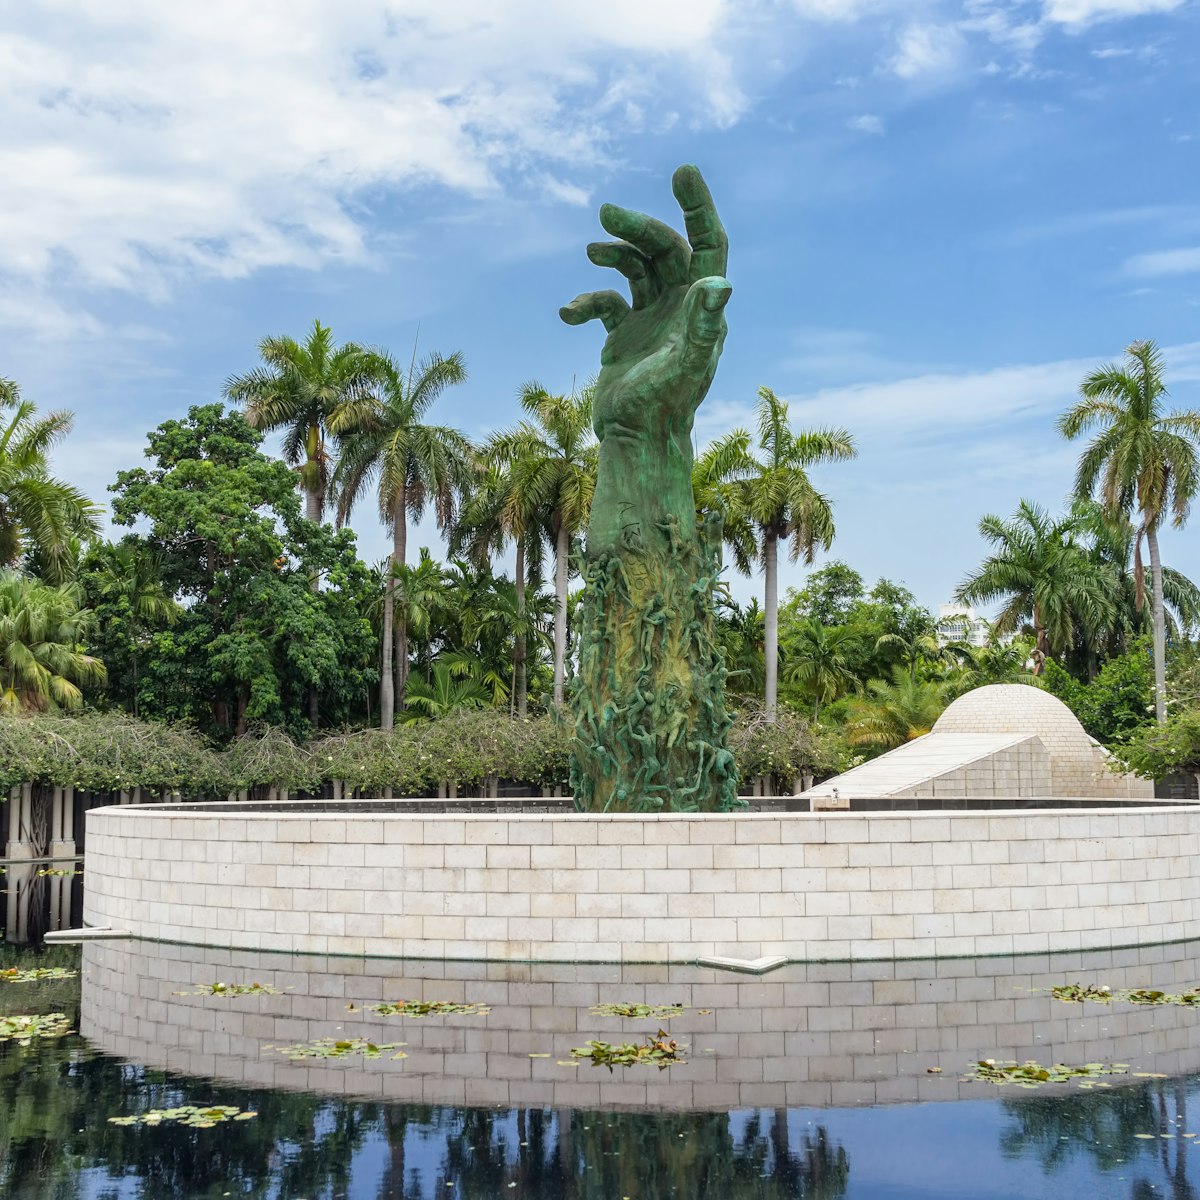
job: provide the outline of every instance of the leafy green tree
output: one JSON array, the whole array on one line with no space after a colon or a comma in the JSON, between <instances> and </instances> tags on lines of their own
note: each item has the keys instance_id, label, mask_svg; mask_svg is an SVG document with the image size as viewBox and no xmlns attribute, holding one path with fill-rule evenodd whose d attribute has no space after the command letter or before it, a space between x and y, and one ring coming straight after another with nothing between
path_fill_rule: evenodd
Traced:
<instances>
[{"instance_id":1,"label":"leafy green tree","mask_svg":"<svg viewBox=\"0 0 1200 1200\"><path fill-rule=\"evenodd\" d=\"M596 485L597 449L591 426L592 394L591 386L569 395L553 395L535 381L523 386L518 399L528 417L513 430L499 436L510 471L505 518L511 528L529 529L534 514L544 514L537 519L548 528L553 538L556 600L553 633L553 702L556 708L562 706L565 681L567 597L571 538L586 526Z\"/></svg>"},{"instance_id":2,"label":"leafy green tree","mask_svg":"<svg viewBox=\"0 0 1200 1200\"><path fill-rule=\"evenodd\" d=\"M902 667L896 667L890 681L870 680L863 694L850 700L846 738L850 745L878 752L888 750L928 733L949 702L951 688L943 681L912 679Z\"/></svg>"},{"instance_id":3,"label":"leafy green tree","mask_svg":"<svg viewBox=\"0 0 1200 1200\"><path fill-rule=\"evenodd\" d=\"M83 592L75 582L55 587L5 568L0 568L0 713L79 707L83 699L80 685L104 683L106 675L103 662L82 650L94 618L83 606Z\"/></svg>"},{"instance_id":4,"label":"leafy green tree","mask_svg":"<svg viewBox=\"0 0 1200 1200\"><path fill-rule=\"evenodd\" d=\"M150 433L148 455L156 465L120 473L114 486L114 521L127 526L145 523L148 532L131 535L125 542L160 561L165 592L185 610L174 627L154 633L140 691L143 712L158 719L187 719L220 736L243 733L251 722L270 722L305 734L313 721L303 715L309 696L320 690L329 718L340 723L361 708L367 683L377 681L376 648L368 615L371 575L355 554L353 534L303 520L291 470L258 450L262 437L240 413L226 413L219 404L192 408L185 420L169 420ZM311 580L326 575L332 587L323 592L312 591Z\"/></svg>"},{"instance_id":5,"label":"leafy green tree","mask_svg":"<svg viewBox=\"0 0 1200 1200\"><path fill-rule=\"evenodd\" d=\"M1047 687L1071 708L1089 734L1107 746L1125 739L1154 718L1152 645L1149 637L1144 636L1130 646L1130 650L1105 662L1094 679L1082 683L1052 662L1047 665L1045 680Z\"/></svg>"},{"instance_id":6,"label":"leafy green tree","mask_svg":"<svg viewBox=\"0 0 1200 1200\"><path fill-rule=\"evenodd\" d=\"M812 703L812 721L818 720L822 703L827 703L852 690L858 683L852 667L853 657L851 651L856 641L855 633L845 626L826 627L813 617L793 628L783 645L784 681L799 686Z\"/></svg>"},{"instance_id":7,"label":"leafy green tree","mask_svg":"<svg viewBox=\"0 0 1200 1200\"><path fill-rule=\"evenodd\" d=\"M72 430L73 414L62 410L37 418L35 405L21 398L17 383L0 377L0 567L16 567L25 553L37 553L43 565L43 577L53 584L72 578L78 542L93 539L99 531L99 509L76 487L50 475L49 452Z\"/></svg>"},{"instance_id":8,"label":"leafy green tree","mask_svg":"<svg viewBox=\"0 0 1200 1200\"><path fill-rule=\"evenodd\" d=\"M864 581L859 573L842 561L834 560L808 575L803 589L789 589L785 599L786 606L797 619L812 618L827 626L843 625L850 621L853 612L866 598Z\"/></svg>"},{"instance_id":9,"label":"leafy green tree","mask_svg":"<svg viewBox=\"0 0 1200 1200\"><path fill-rule=\"evenodd\" d=\"M82 565L80 579L103 633L106 665L123 668L127 657L129 665L129 703L134 716L139 716L141 664L149 647L151 631L173 627L184 611L168 593L163 582L163 564L160 556L143 546L127 540L117 543L98 543L87 555ZM114 662L122 644L125 652Z\"/></svg>"},{"instance_id":10,"label":"leafy green tree","mask_svg":"<svg viewBox=\"0 0 1200 1200\"><path fill-rule=\"evenodd\" d=\"M722 589L717 596L717 608L714 630L716 639L723 653L727 672L727 687L736 694L746 696L761 695L765 677L765 663L763 654L764 626L762 609L755 597L743 609Z\"/></svg>"},{"instance_id":11,"label":"leafy green tree","mask_svg":"<svg viewBox=\"0 0 1200 1200\"><path fill-rule=\"evenodd\" d=\"M1112 574L1090 558L1081 539L1081 521L1075 513L1053 520L1043 508L1024 499L1008 521L988 513L979 522L980 533L995 548L977 570L968 575L955 591L956 601L983 604L1004 602L993 629L1002 637L1018 632L1026 622L1031 623L1035 639L1035 674L1041 674L1046 658L1064 653L1080 633L1085 639L1110 626L1117 612L1116 587Z\"/></svg>"},{"instance_id":12,"label":"leafy green tree","mask_svg":"<svg viewBox=\"0 0 1200 1200\"><path fill-rule=\"evenodd\" d=\"M447 530L453 521L456 499L470 477L474 454L470 441L456 429L424 423L430 408L447 388L465 381L466 371L460 352L444 357L436 353L405 370L386 354L368 354L366 368L372 386L359 385L328 415L328 428L342 443L332 482L337 498L338 521L343 524L365 489L376 488L379 517L394 539L389 562L406 566L407 519L419 520L431 505L440 529ZM385 581L380 712L381 728L392 728L396 707L403 707L408 671L407 624L394 618L395 577L389 573Z\"/></svg>"},{"instance_id":13,"label":"leafy green tree","mask_svg":"<svg viewBox=\"0 0 1200 1200\"><path fill-rule=\"evenodd\" d=\"M1175 528L1183 527L1200 483L1200 410L1165 413L1165 358L1153 341L1135 341L1126 348L1124 365L1107 364L1090 373L1080 386L1081 398L1058 420L1062 436L1072 440L1094 429L1096 433L1080 457L1075 484L1079 497L1097 495L1108 514L1136 514L1135 569L1140 607L1143 589L1140 545L1144 536L1150 557L1156 719L1166 720L1166 624L1163 573L1158 541L1159 526L1169 516Z\"/></svg>"},{"instance_id":14,"label":"leafy green tree","mask_svg":"<svg viewBox=\"0 0 1200 1200\"><path fill-rule=\"evenodd\" d=\"M719 485L721 498L728 508L731 531L748 521L756 532L755 557L762 563L764 579L765 714L770 721L777 710L778 674L778 546L781 539L790 544L791 558L811 563L817 547L830 548L835 532L831 503L814 486L807 471L817 464L854 458L856 451L852 435L844 429L824 429L796 433L790 428L787 405L766 386L760 388L757 410L759 459L750 452L748 436L741 430L729 435L723 480ZM703 470L712 475L716 488L716 470L706 463ZM737 555L738 540L731 541Z\"/></svg>"}]
</instances>

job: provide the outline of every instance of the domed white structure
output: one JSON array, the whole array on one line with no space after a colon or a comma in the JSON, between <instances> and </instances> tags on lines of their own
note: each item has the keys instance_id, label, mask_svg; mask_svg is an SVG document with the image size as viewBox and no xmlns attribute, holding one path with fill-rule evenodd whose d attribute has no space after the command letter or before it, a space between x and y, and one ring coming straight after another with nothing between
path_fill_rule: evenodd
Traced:
<instances>
[{"instance_id":1,"label":"domed white structure","mask_svg":"<svg viewBox=\"0 0 1200 1200\"><path fill-rule=\"evenodd\" d=\"M884 797L923 799L1074 798L1154 798L1153 784L1136 776L1111 772L1108 752L1087 734L1076 717L1061 700L1036 686L1019 684L983 686L963 695L947 708L928 734L803 793L826 804L833 799Z\"/></svg>"}]
</instances>

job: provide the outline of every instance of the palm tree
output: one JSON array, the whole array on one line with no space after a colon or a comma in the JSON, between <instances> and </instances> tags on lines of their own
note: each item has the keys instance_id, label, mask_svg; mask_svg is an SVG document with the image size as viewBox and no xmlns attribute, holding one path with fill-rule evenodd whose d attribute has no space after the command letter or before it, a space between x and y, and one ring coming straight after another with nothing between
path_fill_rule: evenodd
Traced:
<instances>
[{"instance_id":1,"label":"palm tree","mask_svg":"<svg viewBox=\"0 0 1200 1200\"><path fill-rule=\"evenodd\" d=\"M1072 440L1093 429L1098 432L1085 449L1077 467L1075 490L1080 497L1097 494L1108 514L1138 514L1134 564L1140 601L1143 592L1140 544L1145 537L1150 559L1156 717L1160 723L1166 720L1165 661L1166 626L1163 575L1157 530L1169 512L1173 526L1182 528L1200 482L1200 411L1163 412L1165 358L1153 341L1135 341L1126 348L1124 365L1107 364L1090 373L1080 386L1081 398L1061 417L1057 426L1064 437Z\"/></svg>"},{"instance_id":2,"label":"palm tree","mask_svg":"<svg viewBox=\"0 0 1200 1200\"><path fill-rule=\"evenodd\" d=\"M418 520L431 504L440 530L447 530L453 519L456 499L469 477L475 454L469 440L456 429L423 423L430 406L447 388L466 380L463 356L457 352L446 357L435 353L403 370L388 354L368 354L365 369L373 383L370 391L360 387L329 414L328 427L342 444L333 479L339 525L345 522L364 489L375 485L379 516L393 540L390 564L406 566L407 520ZM394 620L394 577L389 573L385 586L380 696L381 728L392 729L395 711L403 706L408 674L407 623Z\"/></svg>"},{"instance_id":3,"label":"palm tree","mask_svg":"<svg viewBox=\"0 0 1200 1200\"><path fill-rule=\"evenodd\" d=\"M103 683L107 675L102 661L83 652L81 645L92 619L92 613L82 607L82 592L74 582L55 587L8 569L0 569L0 713L77 707L83 702L79 684Z\"/></svg>"},{"instance_id":4,"label":"palm tree","mask_svg":"<svg viewBox=\"0 0 1200 1200\"><path fill-rule=\"evenodd\" d=\"M89 541L99 532L99 509L79 489L50 475L47 453L72 430L73 414L59 410L37 419L35 405L21 398L17 383L0 377L0 410L13 409L9 420L0 411L0 567L15 567L24 553L35 552L45 566L47 577L53 582L62 582L73 574L78 540Z\"/></svg>"},{"instance_id":5,"label":"palm tree","mask_svg":"<svg viewBox=\"0 0 1200 1200\"><path fill-rule=\"evenodd\" d=\"M465 672L456 678L452 663L438 660L433 666L430 681L420 678L413 679L405 697L406 723L411 723L422 718L436 718L444 716L457 709L487 707L491 702L492 696L483 680Z\"/></svg>"},{"instance_id":6,"label":"palm tree","mask_svg":"<svg viewBox=\"0 0 1200 1200\"><path fill-rule=\"evenodd\" d=\"M762 564L764 577L765 655L765 717L774 722L777 707L778 671L778 546L780 539L790 542L791 559L811 563L817 547L830 548L835 532L830 500L814 488L807 469L820 463L852 459L857 453L852 435L844 429L833 428L794 433L789 425L788 406L766 386L759 388L757 408L759 459L751 455L749 435L736 429L702 456L701 482L716 493L729 509L728 524L734 536L726 537L741 567L746 556L742 522L749 522L755 531L754 555Z\"/></svg>"},{"instance_id":7,"label":"palm tree","mask_svg":"<svg viewBox=\"0 0 1200 1200\"><path fill-rule=\"evenodd\" d=\"M856 633L847 626L827 627L815 618L808 618L792 628L784 646L785 681L802 687L813 699L813 722L817 721L822 703L832 701L854 689L858 681L854 673L852 651L859 639Z\"/></svg>"},{"instance_id":8,"label":"palm tree","mask_svg":"<svg viewBox=\"0 0 1200 1200\"><path fill-rule=\"evenodd\" d=\"M891 681L869 680L863 696L850 699L846 737L850 745L879 750L888 750L928 733L949 702L951 686L945 681L913 680L902 666L893 668Z\"/></svg>"},{"instance_id":9,"label":"palm tree","mask_svg":"<svg viewBox=\"0 0 1200 1200\"><path fill-rule=\"evenodd\" d=\"M558 708L563 702L565 673L567 592L571 538L586 525L595 488L597 452L591 425L592 386L567 395L553 395L535 381L522 386L518 399L528 418L513 430L497 436L510 470L510 479L504 511L508 527L528 531L535 521L548 527L554 544L556 601L553 636L553 703Z\"/></svg>"},{"instance_id":10,"label":"palm tree","mask_svg":"<svg viewBox=\"0 0 1200 1200\"><path fill-rule=\"evenodd\" d=\"M1054 520L1038 505L1022 499L1013 517L1006 521L990 513L979 521L979 531L996 549L956 588L955 601L973 603L1005 602L994 624L995 633L1002 637L1019 632L1025 622L1031 622L1035 639L1035 674L1041 675L1046 657L1062 654L1071 646L1077 632L1089 637L1093 631L1108 628L1116 613L1115 583L1111 574L1091 559L1080 539L1081 523L1076 513Z\"/></svg>"},{"instance_id":11,"label":"palm tree","mask_svg":"<svg viewBox=\"0 0 1200 1200\"><path fill-rule=\"evenodd\" d=\"M519 494L514 488L514 463L521 444L521 437L503 433L491 436L480 453L483 469L464 506L450 540L451 555L464 553L477 563L490 562L511 539L515 549L515 633L513 647L513 689L517 716L527 716L528 690L528 638L539 629L527 616L526 586L541 587L544 542L550 536L544 520L546 515L528 494Z\"/></svg>"},{"instance_id":12,"label":"palm tree","mask_svg":"<svg viewBox=\"0 0 1200 1200\"><path fill-rule=\"evenodd\" d=\"M283 458L297 470L299 488L306 494L306 517L315 522L321 521L330 477L330 459L326 443L330 417L341 405L370 387L371 357L355 343L336 346L330 329L316 320L303 344L288 336L265 336L257 347L264 364L243 375L228 378L223 393L231 400L244 405L247 421L255 428L267 431L284 429Z\"/></svg>"},{"instance_id":13,"label":"palm tree","mask_svg":"<svg viewBox=\"0 0 1200 1200\"><path fill-rule=\"evenodd\" d=\"M158 623L171 627L184 611L168 593L162 581L162 557L149 549L126 540L116 544L106 544L97 548L93 562L95 594L118 607L127 615L132 667L133 716L139 716L139 653L146 624Z\"/></svg>"},{"instance_id":14,"label":"palm tree","mask_svg":"<svg viewBox=\"0 0 1200 1200\"><path fill-rule=\"evenodd\" d=\"M437 619L446 604L446 578L444 568L432 558L427 547L420 547L418 563L412 566L402 563L385 562L384 585L384 599L385 605L390 585L395 610L408 636L417 641L417 663L424 659L427 675L432 661L432 637Z\"/></svg>"}]
</instances>

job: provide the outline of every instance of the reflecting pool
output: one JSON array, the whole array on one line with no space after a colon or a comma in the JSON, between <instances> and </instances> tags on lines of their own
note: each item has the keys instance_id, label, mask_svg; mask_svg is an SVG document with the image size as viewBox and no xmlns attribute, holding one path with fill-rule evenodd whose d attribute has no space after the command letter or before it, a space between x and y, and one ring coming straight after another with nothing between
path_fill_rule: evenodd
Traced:
<instances>
[{"instance_id":1,"label":"reflecting pool","mask_svg":"<svg viewBox=\"0 0 1200 1200\"><path fill-rule=\"evenodd\" d=\"M1064 1003L1047 990L1066 983L1182 993L1200 980L1200 944L1033 958L793 965L761 978L682 966L558 966L339 959L249 953L127 941L35 953L4 950L0 966L79 968L79 978L0 983L0 1015L65 1013L78 1034L0 1046L0 1197L268 1197L280 1200L503 1197L654 1200L658 1197L883 1200L936 1197L1189 1198L1200 1196L1200 1060L1200 1009L1173 1004ZM962 1079L982 1059L1127 1066L1127 1072L1026 1089ZM674 1040L679 1063L604 1067L571 1053L593 1043L644 1045ZM255 1116L186 1126L168 1116L132 1126L109 1121L219 1105Z\"/></svg>"}]
</instances>

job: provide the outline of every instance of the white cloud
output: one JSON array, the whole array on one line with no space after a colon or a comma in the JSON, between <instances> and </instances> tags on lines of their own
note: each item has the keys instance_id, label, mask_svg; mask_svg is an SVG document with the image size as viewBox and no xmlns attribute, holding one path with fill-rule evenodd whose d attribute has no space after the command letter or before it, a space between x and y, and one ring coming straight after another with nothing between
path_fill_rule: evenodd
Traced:
<instances>
[{"instance_id":1,"label":"white cloud","mask_svg":"<svg viewBox=\"0 0 1200 1200\"><path fill-rule=\"evenodd\" d=\"M8 15L0 40L0 179L10 182L0 207L0 263L9 277L67 279L88 287L116 287L166 295L181 271L238 279L266 266L312 266L327 260L363 261L370 256L364 217L381 192L431 185L482 195L515 181L570 204L587 199L579 184L559 177L604 164L615 113L576 101L646 62L651 95L687 96L688 117L728 125L745 107L719 43L729 0L615 0L602 8L532 1L346 0L334 7L315 0L212 0L203 6L120 0L98 7L83 0L51 0Z\"/></svg>"},{"instance_id":2,"label":"white cloud","mask_svg":"<svg viewBox=\"0 0 1200 1200\"><path fill-rule=\"evenodd\" d=\"M884 135L886 131L884 123L881 117L875 114L862 114L850 118L847 122L848 128L856 131L879 136Z\"/></svg>"},{"instance_id":3,"label":"white cloud","mask_svg":"<svg viewBox=\"0 0 1200 1200\"><path fill-rule=\"evenodd\" d=\"M1076 30L1082 29L1099 22L1134 17L1147 14L1169 12L1179 8L1185 0L1045 0L1044 15L1046 20Z\"/></svg>"},{"instance_id":4,"label":"white cloud","mask_svg":"<svg viewBox=\"0 0 1200 1200\"><path fill-rule=\"evenodd\" d=\"M946 73L958 65L963 49L964 39L957 27L952 25L921 24L909 26L899 37L896 52L890 63L891 70L900 78L909 79Z\"/></svg>"},{"instance_id":5,"label":"white cloud","mask_svg":"<svg viewBox=\"0 0 1200 1200\"><path fill-rule=\"evenodd\" d=\"M1133 256L1125 262L1125 273L1138 277L1154 277L1187 274L1200 271L1200 246L1145 253Z\"/></svg>"}]
</instances>

